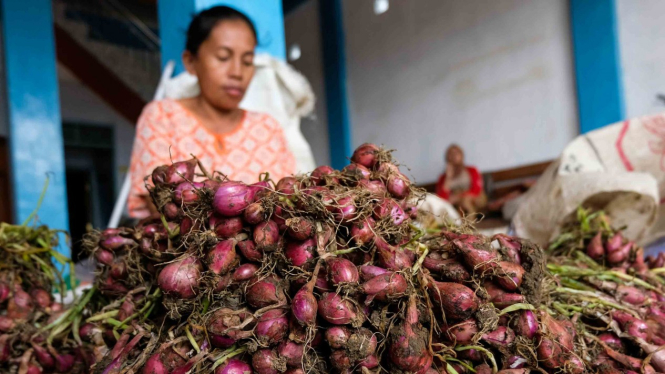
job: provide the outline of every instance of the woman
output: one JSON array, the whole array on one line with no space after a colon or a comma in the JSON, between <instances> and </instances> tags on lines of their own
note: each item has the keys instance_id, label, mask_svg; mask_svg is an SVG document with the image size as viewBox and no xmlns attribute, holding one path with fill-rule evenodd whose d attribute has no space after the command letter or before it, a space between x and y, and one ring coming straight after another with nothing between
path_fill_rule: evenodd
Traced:
<instances>
[{"instance_id":1,"label":"woman","mask_svg":"<svg viewBox=\"0 0 665 374\"><path fill-rule=\"evenodd\" d=\"M200 93L197 97L179 100L165 100L153 102L147 105L138 121L130 168L132 187L128 203L130 217L144 218L150 215L150 204L145 189L144 178L157 166L191 158L193 153L208 170L221 171L231 179L251 183L257 181L259 173L268 172L275 181L296 171L295 158L289 150L281 128L275 120L268 115L243 110L238 107L254 74L254 50L257 43L257 34L254 26L247 16L229 7L217 6L204 11L195 16L188 28L186 47L182 57L185 68L199 79Z\"/></svg>"},{"instance_id":2,"label":"woman","mask_svg":"<svg viewBox=\"0 0 665 374\"><path fill-rule=\"evenodd\" d=\"M486 195L483 190L483 184L482 177L479 172L475 167L464 165L464 154L462 149L458 145L454 144L447 149L445 156L446 164L446 171L441 176L436 186L436 191L437 195L446 200L466 213L475 213L485 208L487 201Z\"/></svg>"}]
</instances>

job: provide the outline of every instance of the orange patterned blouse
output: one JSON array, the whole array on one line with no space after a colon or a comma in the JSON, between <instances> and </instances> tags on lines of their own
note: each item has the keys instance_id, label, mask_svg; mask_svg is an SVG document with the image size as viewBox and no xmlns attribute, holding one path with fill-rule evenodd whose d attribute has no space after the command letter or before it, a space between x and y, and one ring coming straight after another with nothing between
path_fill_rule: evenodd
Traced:
<instances>
[{"instance_id":1,"label":"orange patterned blouse","mask_svg":"<svg viewBox=\"0 0 665 374\"><path fill-rule=\"evenodd\" d=\"M215 134L202 125L198 119L182 105L174 100L153 101L145 107L138 121L130 164L131 190L128 200L128 209L131 217L144 218L150 214L148 207L144 180L145 176L150 175L155 167L192 158L189 154L194 154L208 171L219 171L226 174L230 179L251 183L256 182L260 173L269 172L272 179L276 181L285 176L293 174L296 168L295 158L288 148L282 129L276 120L267 114L246 111L240 125L234 131L224 134Z\"/></svg>"}]
</instances>

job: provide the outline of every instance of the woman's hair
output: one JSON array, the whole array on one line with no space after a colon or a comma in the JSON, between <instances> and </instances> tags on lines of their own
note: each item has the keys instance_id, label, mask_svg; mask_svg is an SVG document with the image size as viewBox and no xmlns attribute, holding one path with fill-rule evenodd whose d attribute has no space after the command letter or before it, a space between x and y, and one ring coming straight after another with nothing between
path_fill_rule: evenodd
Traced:
<instances>
[{"instance_id":1,"label":"woman's hair","mask_svg":"<svg viewBox=\"0 0 665 374\"><path fill-rule=\"evenodd\" d=\"M461 147L457 144L454 143L449 146L444 154L444 160L447 160L449 153L454 150L459 151L457 152L461 153L462 157L464 157L464 152Z\"/></svg>"},{"instance_id":2,"label":"woman's hair","mask_svg":"<svg viewBox=\"0 0 665 374\"><path fill-rule=\"evenodd\" d=\"M195 55L196 55L200 46L209 36L213 28L220 22L228 20L240 20L245 22L251 30L254 36L255 40L258 40L256 29L252 21L245 14L227 6L216 6L198 13L192 20L187 31L186 50Z\"/></svg>"}]
</instances>

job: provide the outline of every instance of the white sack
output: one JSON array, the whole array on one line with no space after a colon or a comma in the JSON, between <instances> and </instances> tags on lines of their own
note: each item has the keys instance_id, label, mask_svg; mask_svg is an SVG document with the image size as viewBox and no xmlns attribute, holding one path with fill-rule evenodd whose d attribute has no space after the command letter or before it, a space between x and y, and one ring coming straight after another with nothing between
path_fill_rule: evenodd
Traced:
<instances>
[{"instance_id":1,"label":"white sack","mask_svg":"<svg viewBox=\"0 0 665 374\"><path fill-rule=\"evenodd\" d=\"M579 136L566 147L560 158L549 167L534 186L526 193L513 222L516 234L544 245L558 235L561 225L573 216L578 206L582 204L606 211L615 227L627 225L626 236L644 246L665 234L665 210L661 209L660 196L665 196L665 114L642 117L614 124Z\"/></svg>"}]
</instances>

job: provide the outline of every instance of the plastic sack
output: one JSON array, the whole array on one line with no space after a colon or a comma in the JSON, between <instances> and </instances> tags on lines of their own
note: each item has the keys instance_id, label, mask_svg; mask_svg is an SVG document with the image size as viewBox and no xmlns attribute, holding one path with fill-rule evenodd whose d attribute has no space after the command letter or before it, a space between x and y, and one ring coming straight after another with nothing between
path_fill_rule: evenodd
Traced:
<instances>
[{"instance_id":1,"label":"plastic sack","mask_svg":"<svg viewBox=\"0 0 665 374\"><path fill-rule=\"evenodd\" d=\"M254 77L240 105L243 109L270 114L279 122L283 129L289 148L296 158L297 172L308 172L314 169L316 165L311 149L300 129L300 119L311 114L314 110L315 98L310 85L305 77L285 62L266 54L255 55L254 62L256 69ZM165 85L165 98L178 99L197 96L200 91L197 78L186 71L169 80Z\"/></svg>"},{"instance_id":2,"label":"plastic sack","mask_svg":"<svg viewBox=\"0 0 665 374\"><path fill-rule=\"evenodd\" d=\"M526 194L512 222L517 235L528 238L542 245L546 244L559 234L561 226L573 217L579 205L605 210L614 227L626 226L625 235L643 246L665 235L665 210L661 209L663 202L660 197L665 195L665 113L616 123L577 137L565 149L558 160L549 167L534 186Z\"/></svg>"}]
</instances>

